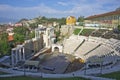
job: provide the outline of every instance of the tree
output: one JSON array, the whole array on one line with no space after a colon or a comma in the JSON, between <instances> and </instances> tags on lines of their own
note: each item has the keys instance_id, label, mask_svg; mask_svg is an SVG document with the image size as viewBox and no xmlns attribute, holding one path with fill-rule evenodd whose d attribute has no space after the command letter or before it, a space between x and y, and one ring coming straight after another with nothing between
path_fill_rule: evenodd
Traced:
<instances>
[{"instance_id":1,"label":"tree","mask_svg":"<svg viewBox=\"0 0 120 80\"><path fill-rule=\"evenodd\" d=\"M29 35L30 38L34 38L35 36L35 31L32 31Z\"/></svg>"},{"instance_id":2,"label":"tree","mask_svg":"<svg viewBox=\"0 0 120 80\"><path fill-rule=\"evenodd\" d=\"M2 33L0 37L0 40L7 40L7 38L8 34L6 33Z\"/></svg>"},{"instance_id":3,"label":"tree","mask_svg":"<svg viewBox=\"0 0 120 80\"><path fill-rule=\"evenodd\" d=\"M58 23L61 25L67 24L66 23L66 18L63 17L63 18L58 19Z\"/></svg>"},{"instance_id":4,"label":"tree","mask_svg":"<svg viewBox=\"0 0 120 80\"><path fill-rule=\"evenodd\" d=\"M3 40L1 41L0 42L0 51L2 54L3 55L8 54L10 51L10 47L7 41Z\"/></svg>"},{"instance_id":5,"label":"tree","mask_svg":"<svg viewBox=\"0 0 120 80\"><path fill-rule=\"evenodd\" d=\"M60 35L60 29L59 31L55 31L56 39L55 43L61 39L59 39Z\"/></svg>"},{"instance_id":6,"label":"tree","mask_svg":"<svg viewBox=\"0 0 120 80\"><path fill-rule=\"evenodd\" d=\"M0 37L0 56L6 55L6 54L10 53L10 49L11 49L8 42L7 37L8 36L7 33L2 33Z\"/></svg>"},{"instance_id":7,"label":"tree","mask_svg":"<svg viewBox=\"0 0 120 80\"><path fill-rule=\"evenodd\" d=\"M44 16L40 19L42 20L46 20L48 19Z\"/></svg>"},{"instance_id":8,"label":"tree","mask_svg":"<svg viewBox=\"0 0 120 80\"><path fill-rule=\"evenodd\" d=\"M15 43L23 43L27 36L30 36L25 34L28 33L28 35L30 31L25 27L21 26L22 27L18 27L14 28L13 32L14 30L14 39Z\"/></svg>"},{"instance_id":9,"label":"tree","mask_svg":"<svg viewBox=\"0 0 120 80\"><path fill-rule=\"evenodd\" d=\"M81 17L78 17L77 21L79 22L83 22L84 20L84 16L79 16Z\"/></svg>"},{"instance_id":10,"label":"tree","mask_svg":"<svg viewBox=\"0 0 120 80\"><path fill-rule=\"evenodd\" d=\"M15 33L14 35L14 39L15 43L23 43L25 39L25 36L20 34Z\"/></svg>"},{"instance_id":11,"label":"tree","mask_svg":"<svg viewBox=\"0 0 120 80\"><path fill-rule=\"evenodd\" d=\"M17 34L26 35L26 31L30 31L26 28L27 27L21 26L14 28L13 32Z\"/></svg>"},{"instance_id":12,"label":"tree","mask_svg":"<svg viewBox=\"0 0 120 80\"><path fill-rule=\"evenodd\" d=\"M38 24L36 23L31 23L30 26L31 29L34 29L38 27Z\"/></svg>"}]
</instances>

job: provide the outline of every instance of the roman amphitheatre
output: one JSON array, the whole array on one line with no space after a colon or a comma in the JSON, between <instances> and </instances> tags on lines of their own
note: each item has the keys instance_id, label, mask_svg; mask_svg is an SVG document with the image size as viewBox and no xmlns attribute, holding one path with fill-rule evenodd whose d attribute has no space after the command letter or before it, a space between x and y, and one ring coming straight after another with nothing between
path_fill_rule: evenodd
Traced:
<instances>
[{"instance_id":1,"label":"roman amphitheatre","mask_svg":"<svg viewBox=\"0 0 120 80\"><path fill-rule=\"evenodd\" d=\"M47 78L51 78L72 77L80 77L89 78L95 80L107 80L99 77L95 77L104 74L105 74L118 71L120 70L120 34L110 28L94 27L81 27L70 25L64 25L61 28L62 35L65 34L67 35L61 39L61 41L55 43L56 38L55 37L54 32L54 28L52 27L47 27L42 25L38 25L38 28L35 29L35 37L30 40L26 40L23 44L19 44L11 50L11 57L7 57L7 56L1 59L1 66L0 71L7 73L10 73L10 75L8 74L4 76L0 75L1 77L22 76L29 76ZM63 31L62 33L62 29L63 27Z\"/></svg>"},{"instance_id":2,"label":"roman amphitheatre","mask_svg":"<svg viewBox=\"0 0 120 80\"><path fill-rule=\"evenodd\" d=\"M93 33L89 36L80 35L79 33L83 29L79 29L79 31L77 35L73 34L67 38L64 39L61 43L52 45L52 48L46 49L44 49L36 54L32 56L24 62L23 61L19 61L16 65L15 63L14 67L12 71L8 73L13 73L16 71L19 75L26 75L41 76L41 75L44 77L51 75L70 76L69 74L71 74L72 77L74 73L76 76L81 75L95 75L104 74L112 72L117 71L117 67L118 69L120 65L119 58L120 60L120 47L119 49L120 41L117 39L112 38L96 37L97 36L103 36L103 34L104 33L100 33L100 31L108 32L109 31L105 29L97 30L96 32L93 30L91 30L91 33ZM105 37L107 34L106 32L106 35L104 35ZM4 72L8 72L6 71L4 70ZM24 64L24 65L21 64L25 63ZM23 73L24 71L24 74ZM62 75L63 74L65 75Z\"/></svg>"}]
</instances>

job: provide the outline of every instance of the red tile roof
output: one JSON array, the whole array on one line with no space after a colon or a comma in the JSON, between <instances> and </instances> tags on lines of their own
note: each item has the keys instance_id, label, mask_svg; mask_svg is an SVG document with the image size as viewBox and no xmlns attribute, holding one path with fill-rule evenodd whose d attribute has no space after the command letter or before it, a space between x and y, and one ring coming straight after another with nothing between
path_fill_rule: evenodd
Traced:
<instances>
[{"instance_id":1,"label":"red tile roof","mask_svg":"<svg viewBox=\"0 0 120 80\"><path fill-rule=\"evenodd\" d=\"M92 19L100 17L108 16L120 14L120 10L116 11L114 11L101 14L90 16L84 19Z\"/></svg>"},{"instance_id":2,"label":"red tile roof","mask_svg":"<svg viewBox=\"0 0 120 80\"><path fill-rule=\"evenodd\" d=\"M8 41L13 41L14 40L13 35L9 35L8 37Z\"/></svg>"}]
</instances>

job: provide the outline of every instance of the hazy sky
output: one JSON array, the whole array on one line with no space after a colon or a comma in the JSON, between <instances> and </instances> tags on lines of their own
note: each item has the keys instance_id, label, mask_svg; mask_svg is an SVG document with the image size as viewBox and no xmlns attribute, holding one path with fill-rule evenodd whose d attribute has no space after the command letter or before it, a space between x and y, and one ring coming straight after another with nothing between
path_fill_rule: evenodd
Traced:
<instances>
[{"instance_id":1,"label":"hazy sky","mask_svg":"<svg viewBox=\"0 0 120 80\"><path fill-rule=\"evenodd\" d=\"M120 0L0 0L0 19L1 17L4 18L10 18L14 19L27 18L32 18L42 15L40 16L55 17L65 17L71 15L78 17L79 16L86 16L84 17L88 16L102 13L112 11L116 9L118 7L120 7Z\"/></svg>"}]
</instances>

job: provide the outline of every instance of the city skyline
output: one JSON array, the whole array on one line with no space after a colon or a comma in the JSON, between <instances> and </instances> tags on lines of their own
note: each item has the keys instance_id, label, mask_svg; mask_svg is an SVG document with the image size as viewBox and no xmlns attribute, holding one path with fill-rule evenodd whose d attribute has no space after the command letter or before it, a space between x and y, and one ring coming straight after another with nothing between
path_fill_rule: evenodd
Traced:
<instances>
[{"instance_id":1,"label":"city skyline","mask_svg":"<svg viewBox=\"0 0 120 80\"><path fill-rule=\"evenodd\" d=\"M113 11L120 6L119 5L120 0L68 0L70 1L66 0L49 0L51 1L45 0L11 0L13 1L9 0L2 0L4 1L0 1L0 23L3 22L13 20L15 21L18 20L22 18L27 18L29 19L34 18L39 16L54 17L58 18L62 17L66 17L70 15L77 17L79 16L83 16L87 17L87 16L99 14L107 12Z\"/></svg>"}]
</instances>

